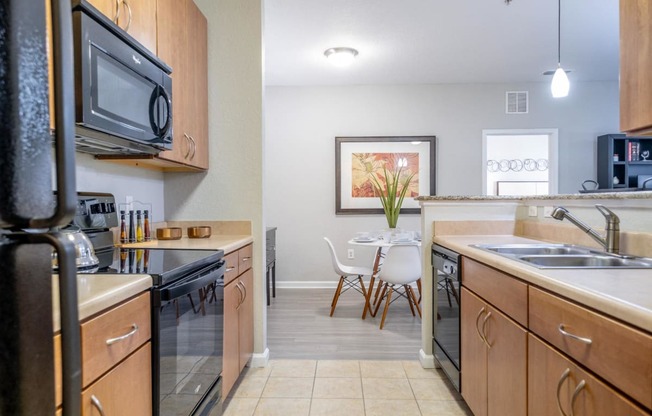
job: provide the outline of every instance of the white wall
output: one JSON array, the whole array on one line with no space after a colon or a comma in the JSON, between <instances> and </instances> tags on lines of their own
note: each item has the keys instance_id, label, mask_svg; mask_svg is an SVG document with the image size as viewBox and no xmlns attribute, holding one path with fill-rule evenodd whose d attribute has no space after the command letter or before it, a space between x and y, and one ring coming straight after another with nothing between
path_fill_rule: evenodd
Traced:
<instances>
[{"instance_id":1,"label":"white wall","mask_svg":"<svg viewBox=\"0 0 652 416\"><path fill-rule=\"evenodd\" d=\"M164 199L164 176L162 172L147 169L132 167L110 162L95 160L93 156L77 152L76 157L76 172L77 190L81 192L101 192L113 194L117 203L124 203L126 195L132 196L134 200L152 204L152 221L156 222L165 220Z\"/></svg>"},{"instance_id":2,"label":"white wall","mask_svg":"<svg viewBox=\"0 0 652 416\"><path fill-rule=\"evenodd\" d=\"M282 282L336 281L322 236L332 238L340 256L345 260L346 242L356 231L386 228L385 216L335 216L335 185L334 136L436 135L438 140L437 169L437 195L469 195L482 193L482 129L559 128L559 193L575 193L584 179L596 177L596 137L601 134L617 132L619 120L618 82L574 83L569 98L553 99L549 91L549 83L532 84L508 84L314 87L267 87L265 101L265 175L266 179L265 214L269 225L277 226L277 280ZM530 113L522 115L505 115L505 92L509 90L529 90ZM348 263L368 265L373 254L371 249L356 247L356 259ZM417 230L420 226L419 216L402 216L399 220L399 227Z\"/></svg>"},{"instance_id":3,"label":"white wall","mask_svg":"<svg viewBox=\"0 0 652 416\"><path fill-rule=\"evenodd\" d=\"M263 354L266 348L265 333L264 251L263 184L263 151L262 0L194 0L208 20L208 59L209 170L204 173L165 173L165 194L166 218L170 220L251 220L254 240L254 305L255 325L254 353Z\"/></svg>"}]
</instances>

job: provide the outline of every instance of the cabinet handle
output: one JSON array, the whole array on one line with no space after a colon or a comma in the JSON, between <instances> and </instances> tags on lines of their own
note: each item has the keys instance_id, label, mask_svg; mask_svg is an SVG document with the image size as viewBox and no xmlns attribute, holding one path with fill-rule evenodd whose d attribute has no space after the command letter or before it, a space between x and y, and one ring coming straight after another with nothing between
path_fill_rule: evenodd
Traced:
<instances>
[{"instance_id":1,"label":"cabinet handle","mask_svg":"<svg viewBox=\"0 0 652 416\"><path fill-rule=\"evenodd\" d=\"M582 337L573 334L566 331L564 325L565 324L559 324L559 325L558 329L561 334L565 336L579 341L584 343L588 345L592 345L592 341L590 338Z\"/></svg>"},{"instance_id":2,"label":"cabinet handle","mask_svg":"<svg viewBox=\"0 0 652 416\"><path fill-rule=\"evenodd\" d=\"M191 147L190 136L186 133L184 133L184 137L185 137L188 144L188 149L184 156L184 159L188 159L189 156L191 152Z\"/></svg>"},{"instance_id":3,"label":"cabinet handle","mask_svg":"<svg viewBox=\"0 0 652 416\"><path fill-rule=\"evenodd\" d=\"M113 21L116 24L118 24L118 19L120 15L121 5L121 0L115 0L116 9Z\"/></svg>"},{"instance_id":4,"label":"cabinet handle","mask_svg":"<svg viewBox=\"0 0 652 416\"><path fill-rule=\"evenodd\" d=\"M491 317L492 313L493 312L489 312L484 319L482 325L482 330L483 340L489 349L491 346L488 341L487 339L486 332L486 325L489 318Z\"/></svg>"},{"instance_id":5,"label":"cabinet handle","mask_svg":"<svg viewBox=\"0 0 652 416\"><path fill-rule=\"evenodd\" d=\"M242 304L244 300L244 295L240 285L240 283L239 281L236 285L236 287L240 293L240 297L236 310L240 310L239 309Z\"/></svg>"},{"instance_id":6,"label":"cabinet handle","mask_svg":"<svg viewBox=\"0 0 652 416\"><path fill-rule=\"evenodd\" d=\"M111 345L115 343L126 339L134 335L138 332L139 328L136 323L132 323L132 330L126 334L113 338L107 339L106 341L106 345Z\"/></svg>"},{"instance_id":7,"label":"cabinet handle","mask_svg":"<svg viewBox=\"0 0 652 416\"><path fill-rule=\"evenodd\" d=\"M556 392L556 396L558 408L561 415L564 416L568 416L563 410L561 405L560 396L560 392L564 381L569 377L570 373L570 369L568 367L562 374L559 380Z\"/></svg>"},{"instance_id":8,"label":"cabinet handle","mask_svg":"<svg viewBox=\"0 0 652 416\"><path fill-rule=\"evenodd\" d=\"M235 270L235 267L228 267L225 269L225 273L226 271L227 273L232 271Z\"/></svg>"},{"instance_id":9,"label":"cabinet handle","mask_svg":"<svg viewBox=\"0 0 652 416\"><path fill-rule=\"evenodd\" d=\"M245 300L246 300L247 296L247 290L245 284L241 281L240 280L239 285L240 283L244 291L244 296L242 302L243 300L243 304Z\"/></svg>"},{"instance_id":10,"label":"cabinet handle","mask_svg":"<svg viewBox=\"0 0 652 416\"><path fill-rule=\"evenodd\" d=\"M242 261L245 262L250 260L252 258L250 257L243 257Z\"/></svg>"},{"instance_id":11,"label":"cabinet handle","mask_svg":"<svg viewBox=\"0 0 652 416\"><path fill-rule=\"evenodd\" d=\"M125 5L128 13L128 20L125 28L123 29L127 32L129 29L130 25L132 21L132 11L130 6L127 0L122 0L123 5Z\"/></svg>"},{"instance_id":12,"label":"cabinet handle","mask_svg":"<svg viewBox=\"0 0 652 416\"><path fill-rule=\"evenodd\" d=\"M100 416L105 416L105 414L101 403L98 398L94 395L91 395L91 402L98 410L100 414Z\"/></svg>"},{"instance_id":13,"label":"cabinet handle","mask_svg":"<svg viewBox=\"0 0 652 416\"><path fill-rule=\"evenodd\" d=\"M483 313L485 313L485 307L482 307L478 314L476 318L476 330L478 334L479 337L485 342L484 338L481 332L480 331L479 324L479 320Z\"/></svg>"},{"instance_id":14,"label":"cabinet handle","mask_svg":"<svg viewBox=\"0 0 652 416\"><path fill-rule=\"evenodd\" d=\"M193 160L196 152L196 143L193 136L190 135L188 136L191 142L191 152L190 159Z\"/></svg>"},{"instance_id":15,"label":"cabinet handle","mask_svg":"<svg viewBox=\"0 0 652 416\"><path fill-rule=\"evenodd\" d=\"M580 382L573 393L571 400L570 407L570 416L574 416L574 411L573 409L574 403L581 390L585 387L586 383L585 380L581 380Z\"/></svg>"}]
</instances>

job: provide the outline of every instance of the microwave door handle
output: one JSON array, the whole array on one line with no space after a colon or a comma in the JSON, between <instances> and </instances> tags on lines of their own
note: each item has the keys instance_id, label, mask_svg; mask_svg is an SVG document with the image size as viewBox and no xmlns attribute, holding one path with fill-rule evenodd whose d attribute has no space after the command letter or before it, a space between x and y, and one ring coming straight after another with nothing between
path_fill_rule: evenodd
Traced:
<instances>
[{"instance_id":1,"label":"microwave door handle","mask_svg":"<svg viewBox=\"0 0 652 416\"><path fill-rule=\"evenodd\" d=\"M172 105L168 94L164 87L158 85L153 92L150 101L150 122L153 129L160 138L164 137L167 133L171 126L172 116ZM165 123L162 127L158 127L159 105L158 107L159 98L163 98L166 106L166 111L167 115Z\"/></svg>"},{"instance_id":2,"label":"microwave door handle","mask_svg":"<svg viewBox=\"0 0 652 416\"><path fill-rule=\"evenodd\" d=\"M74 107L75 98L74 94L73 57L72 17L70 0L51 0L53 36L53 76L55 99L55 153L57 192L56 198L57 202L55 211L51 217L30 220L29 228L44 228L64 225L70 222L75 211L77 201L76 192L75 166L74 124L75 120Z\"/></svg>"}]
</instances>

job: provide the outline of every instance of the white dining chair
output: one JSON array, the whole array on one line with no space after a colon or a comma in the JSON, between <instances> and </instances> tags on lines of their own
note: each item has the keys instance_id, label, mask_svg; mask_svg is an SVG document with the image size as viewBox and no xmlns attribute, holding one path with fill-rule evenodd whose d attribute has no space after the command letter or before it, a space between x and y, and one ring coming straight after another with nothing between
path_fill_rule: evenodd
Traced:
<instances>
[{"instance_id":1,"label":"white dining chair","mask_svg":"<svg viewBox=\"0 0 652 416\"><path fill-rule=\"evenodd\" d=\"M390 304L393 302L392 295L395 291L399 296L407 298L413 316L415 307L418 313L421 318L421 310L417 299L411 284L417 282L421 277L421 260L419 247L414 245L394 245L389 248L385 256L384 261L377 275L379 279L383 281L384 286L374 312L375 316L381 304L383 299L385 299L385 305L379 329L383 329ZM403 292L396 289L403 288Z\"/></svg>"},{"instance_id":2,"label":"white dining chair","mask_svg":"<svg viewBox=\"0 0 652 416\"><path fill-rule=\"evenodd\" d=\"M327 237L323 237L328 245L334 270L340 277L339 282L332 301L331 306L330 316L333 316L339 297L343 293L350 289L354 289L363 295L363 298L366 302L366 291L363 279L363 276L371 276L373 272L372 268L353 266L346 266L339 262L333 245Z\"/></svg>"}]
</instances>

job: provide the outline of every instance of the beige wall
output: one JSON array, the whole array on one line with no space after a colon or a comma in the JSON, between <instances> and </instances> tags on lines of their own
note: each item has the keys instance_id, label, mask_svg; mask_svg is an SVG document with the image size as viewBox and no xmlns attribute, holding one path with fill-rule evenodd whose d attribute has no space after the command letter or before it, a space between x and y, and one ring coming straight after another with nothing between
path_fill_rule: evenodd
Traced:
<instances>
[{"instance_id":1,"label":"beige wall","mask_svg":"<svg viewBox=\"0 0 652 416\"><path fill-rule=\"evenodd\" d=\"M255 354L262 354L266 351L264 271L263 164L263 97L262 58L263 54L262 35L262 0L194 0L208 20L209 138L210 142L209 171L204 173L171 173L165 175L165 211L167 220L251 220L254 240L254 257L255 283L254 308Z\"/></svg>"}]
</instances>

